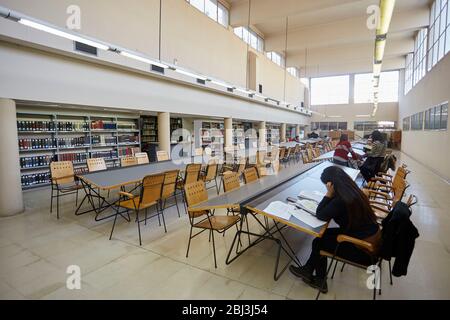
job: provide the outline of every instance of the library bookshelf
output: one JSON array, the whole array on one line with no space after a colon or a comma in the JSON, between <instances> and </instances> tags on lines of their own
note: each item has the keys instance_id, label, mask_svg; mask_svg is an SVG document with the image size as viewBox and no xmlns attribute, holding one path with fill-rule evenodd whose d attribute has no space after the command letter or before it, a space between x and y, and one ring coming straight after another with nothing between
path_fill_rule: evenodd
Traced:
<instances>
[{"instance_id":1,"label":"library bookshelf","mask_svg":"<svg viewBox=\"0 0 450 320\"><path fill-rule=\"evenodd\" d=\"M120 157L131 154L141 147L139 117L123 115L88 115L84 114L17 112L17 126L22 185L23 190L50 185L50 173L49 166L52 161L73 161L76 174L87 171L87 159L100 157L105 158L108 167L115 167L120 165Z\"/></svg>"}]
</instances>

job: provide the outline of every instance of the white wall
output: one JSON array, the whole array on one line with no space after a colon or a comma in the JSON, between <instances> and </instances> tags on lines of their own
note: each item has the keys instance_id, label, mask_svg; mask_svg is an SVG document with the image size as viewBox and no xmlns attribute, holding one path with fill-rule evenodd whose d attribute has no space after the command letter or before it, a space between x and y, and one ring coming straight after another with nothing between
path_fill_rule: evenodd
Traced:
<instances>
[{"instance_id":1,"label":"white wall","mask_svg":"<svg viewBox=\"0 0 450 320\"><path fill-rule=\"evenodd\" d=\"M234 35L232 28L228 29L217 23L183 0L162 0L161 36L161 59L172 64L176 58L179 66L210 76L227 81L235 85L246 87L247 44ZM92 37L133 50L139 51L153 58L158 58L159 52L159 0L117 0L113 2L109 0L97 0L93 1L85 0L42 0L38 1L20 0L0 0L0 5L65 28L67 16L66 9L71 4L79 5L81 9L82 29L78 32ZM257 84L262 83L264 90L264 94L279 100L283 100L284 94L284 70L263 56L262 62L258 64L258 75ZM287 84L288 91L286 95L290 102L298 104L303 100L303 86L299 79L292 78L289 74ZM33 33L33 38L41 37L43 33Z\"/></svg>"},{"instance_id":2,"label":"white wall","mask_svg":"<svg viewBox=\"0 0 450 320\"><path fill-rule=\"evenodd\" d=\"M400 122L406 117L414 114L418 112L425 111L429 108L443 102L450 101L450 53L433 68L425 76L406 96L402 93L400 97L399 108L399 118ZM402 137L402 151L417 160L421 162L437 173L448 181L450 181L450 140L449 129L445 131L404 131Z\"/></svg>"}]
</instances>

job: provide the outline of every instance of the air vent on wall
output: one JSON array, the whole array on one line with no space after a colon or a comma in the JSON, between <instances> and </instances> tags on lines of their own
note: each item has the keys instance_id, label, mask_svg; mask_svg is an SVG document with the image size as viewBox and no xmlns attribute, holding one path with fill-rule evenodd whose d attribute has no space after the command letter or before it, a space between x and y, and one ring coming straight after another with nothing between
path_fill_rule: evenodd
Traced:
<instances>
[{"instance_id":1,"label":"air vent on wall","mask_svg":"<svg viewBox=\"0 0 450 320\"><path fill-rule=\"evenodd\" d=\"M201 79L197 79L197 83L205 85L206 83L206 81Z\"/></svg>"},{"instance_id":2,"label":"air vent on wall","mask_svg":"<svg viewBox=\"0 0 450 320\"><path fill-rule=\"evenodd\" d=\"M152 64L151 66L151 70L155 72L157 72L163 74L164 74L164 68L157 66Z\"/></svg>"},{"instance_id":3,"label":"air vent on wall","mask_svg":"<svg viewBox=\"0 0 450 320\"><path fill-rule=\"evenodd\" d=\"M88 54L97 56L97 48L86 44L75 41L75 50L81 52Z\"/></svg>"},{"instance_id":4,"label":"air vent on wall","mask_svg":"<svg viewBox=\"0 0 450 320\"><path fill-rule=\"evenodd\" d=\"M260 83L259 85L259 93L262 94L263 92L263 87Z\"/></svg>"},{"instance_id":5,"label":"air vent on wall","mask_svg":"<svg viewBox=\"0 0 450 320\"><path fill-rule=\"evenodd\" d=\"M227 91L230 92L234 92L234 89L232 88L227 88Z\"/></svg>"}]
</instances>

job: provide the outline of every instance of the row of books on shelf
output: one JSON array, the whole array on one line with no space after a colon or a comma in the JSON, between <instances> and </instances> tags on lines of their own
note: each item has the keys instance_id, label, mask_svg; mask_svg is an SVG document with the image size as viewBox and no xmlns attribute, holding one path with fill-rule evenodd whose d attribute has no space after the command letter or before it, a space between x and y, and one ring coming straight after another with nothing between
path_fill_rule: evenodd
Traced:
<instances>
[{"instance_id":1,"label":"row of books on shelf","mask_svg":"<svg viewBox=\"0 0 450 320\"><path fill-rule=\"evenodd\" d=\"M93 121L91 124L91 129L96 130L116 130L117 128L117 124L113 122L105 122L101 120L96 120L98 121Z\"/></svg>"},{"instance_id":2,"label":"row of books on shelf","mask_svg":"<svg viewBox=\"0 0 450 320\"><path fill-rule=\"evenodd\" d=\"M31 174L23 175L21 177L21 183L23 187L25 187L37 185L50 183L51 176L50 172L44 172L42 173Z\"/></svg>"},{"instance_id":3,"label":"row of books on shelf","mask_svg":"<svg viewBox=\"0 0 450 320\"><path fill-rule=\"evenodd\" d=\"M116 137L112 136L97 135L93 135L91 138L91 140L92 144L109 145L113 145L117 144L117 140Z\"/></svg>"},{"instance_id":4,"label":"row of books on shelf","mask_svg":"<svg viewBox=\"0 0 450 320\"><path fill-rule=\"evenodd\" d=\"M57 126L58 131L89 131L89 124L86 122L59 122L58 121Z\"/></svg>"},{"instance_id":5,"label":"row of books on shelf","mask_svg":"<svg viewBox=\"0 0 450 320\"><path fill-rule=\"evenodd\" d=\"M51 121L17 121L17 127L18 131L54 131L56 130L56 126L55 122Z\"/></svg>"},{"instance_id":6,"label":"row of books on shelf","mask_svg":"<svg viewBox=\"0 0 450 320\"><path fill-rule=\"evenodd\" d=\"M89 137L81 136L83 137L67 138L58 138L58 146L61 148L66 148L83 146L88 145L90 144Z\"/></svg>"},{"instance_id":7,"label":"row of books on shelf","mask_svg":"<svg viewBox=\"0 0 450 320\"><path fill-rule=\"evenodd\" d=\"M81 163L86 162L89 156L88 153L65 153L59 155L59 161L70 161L74 163Z\"/></svg>"},{"instance_id":8,"label":"row of books on shelf","mask_svg":"<svg viewBox=\"0 0 450 320\"><path fill-rule=\"evenodd\" d=\"M42 156L26 157L20 158L20 167L23 168L29 168L47 166L53 161L57 161L57 156L55 155L44 155L46 156Z\"/></svg>"},{"instance_id":9,"label":"row of books on shelf","mask_svg":"<svg viewBox=\"0 0 450 320\"><path fill-rule=\"evenodd\" d=\"M55 138L42 138L40 139L19 139L19 150L45 149L56 148L57 148L57 139Z\"/></svg>"}]
</instances>

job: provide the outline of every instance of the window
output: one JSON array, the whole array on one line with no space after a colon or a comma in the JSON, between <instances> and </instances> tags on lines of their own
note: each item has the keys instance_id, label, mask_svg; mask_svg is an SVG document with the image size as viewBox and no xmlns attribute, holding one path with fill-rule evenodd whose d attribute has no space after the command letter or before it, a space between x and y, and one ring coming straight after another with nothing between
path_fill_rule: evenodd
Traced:
<instances>
[{"instance_id":1,"label":"window","mask_svg":"<svg viewBox=\"0 0 450 320\"><path fill-rule=\"evenodd\" d=\"M354 130L357 131L363 131L369 133L373 132L375 130L385 131L388 130L395 130L396 128L396 122L394 121L358 121L354 122Z\"/></svg>"},{"instance_id":2,"label":"window","mask_svg":"<svg viewBox=\"0 0 450 320\"><path fill-rule=\"evenodd\" d=\"M349 75L343 76L326 77L318 78L311 78L311 104L314 105L342 104L349 104Z\"/></svg>"},{"instance_id":3,"label":"window","mask_svg":"<svg viewBox=\"0 0 450 320\"><path fill-rule=\"evenodd\" d=\"M380 81L378 99L379 102L398 102L398 95L399 71L393 71L391 72L382 72L380 77ZM354 89L354 97L355 103L373 103L373 74L355 74Z\"/></svg>"},{"instance_id":4,"label":"window","mask_svg":"<svg viewBox=\"0 0 450 320\"><path fill-rule=\"evenodd\" d=\"M403 119L403 131L409 131L410 129L410 117L407 117Z\"/></svg>"},{"instance_id":5,"label":"window","mask_svg":"<svg viewBox=\"0 0 450 320\"><path fill-rule=\"evenodd\" d=\"M425 28L420 30L416 37L415 42L414 52L413 71L413 87L425 76L426 71L425 67L426 61L426 45L427 41L428 29Z\"/></svg>"},{"instance_id":6,"label":"window","mask_svg":"<svg viewBox=\"0 0 450 320\"><path fill-rule=\"evenodd\" d=\"M229 13L228 9L217 0L187 0L187 2L205 14L213 20L219 23L227 28L229 25Z\"/></svg>"},{"instance_id":7,"label":"window","mask_svg":"<svg viewBox=\"0 0 450 320\"><path fill-rule=\"evenodd\" d=\"M433 4L430 13L429 41L428 42L428 65L427 63L428 72L432 68L449 52L450 46L450 33L449 29L450 21L450 5L448 0L436 0Z\"/></svg>"},{"instance_id":8,"label":"window","mask_svg":"<svg viewBox=\"0 0 450 320\"><path fill-rule=\"evenodd\" d=\"M414 54L413 53L409 53L406 58L405 69L405 86L404 93L405 95L412 89L413 85L413 63L414 59L413 58Z\"/></svg>"},{"instance_id":9,"label":"window","mask_svg":"<svg viewBox=\"0 0 450 320\"><path fill-rule=\"evenodd\" d=\"M277 52L266 52L266 55L268 59L269 59L276 64L284 68L285 64L285 60L284 55L281 54Z\"/></svg>"},{"instance_id":10,"label":"window","mask_svg":"<svg viewBox=\"0 0 450 320\"><path fill-rule=\"evenodd\" d=\"M290 67L286 69L287 71L288 72L293 76L297 78L300 78L300 72L299 68L295 67Z\"/></svg>"},{"instance_id":11,"label":"window","mask_svg":"<svg viewBox=\"0 0 450 320\"><path fill-rule=\"evenodd\" d=\"M424 124L425 122L424 129L427 130L447 130L448 116L448 101L438 106L433 107L429 109L424 112Z\"/></svg>"},{"instance_id":12,"label":"window","mask_svg":"<svg viewBox=\"0 0 450 320\"><path fill-rule=\"evenodd\" d=\"M423 117L424 113L422 112L415 114L412 116L411 117L411 124L410 126L411 130L422 130L423 128Z\"/></svg>"},{"instance_id":13,"label":"window","mask_svg":"<svg viewBox=\"0 0 450 320\"><path fill-rule=\"evenodd\" d=\"M311 122L311 130L314 131L319 129L323 131L336 130L347 130L347 122Z\"/></svg>"},{"instance_id":14,"label":"window","mask_svg":"<svg viewBox=\"0 0 450 320\"><path fill-rule=\"evenodd\" d=\"M238 28L234 28L234 33L245 42L248 44L256 50L262 52L264 51L264 41L262 37L252 30L250 30L245 27L236 27Z\"/></svg>"}]
</instances>

